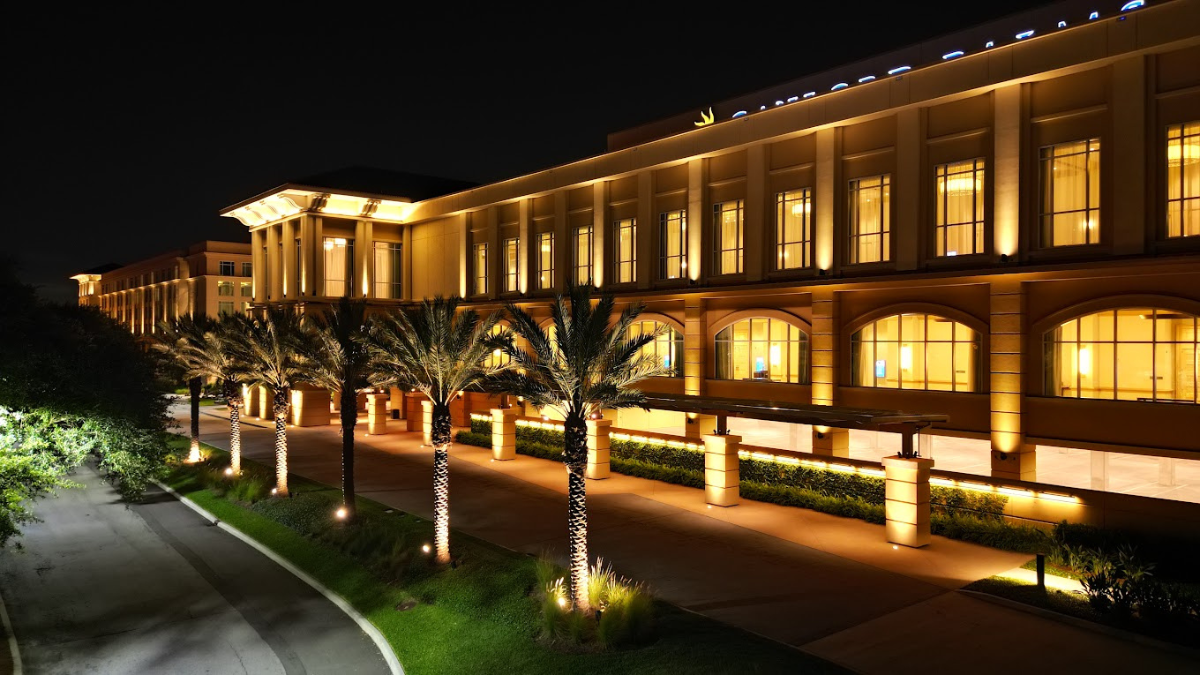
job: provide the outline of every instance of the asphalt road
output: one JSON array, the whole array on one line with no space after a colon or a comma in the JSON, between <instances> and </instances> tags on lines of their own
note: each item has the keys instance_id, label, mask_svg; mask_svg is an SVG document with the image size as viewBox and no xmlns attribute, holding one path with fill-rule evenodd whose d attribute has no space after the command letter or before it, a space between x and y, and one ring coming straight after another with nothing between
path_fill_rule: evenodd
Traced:
<instances>
[{"instance_id":1,"label":"asphalt road","mask_svg":"<svg viewBox=\"0 0 1200 675\"><path fill-rule=\"evenodd\" d=\"M375 644L347 615L314 589L235 537L212 525L174 498L154 487L144 503L128 508L92 467L82 467L74 478L85 487L60 491L58 497L37 502L35 509L42 522L28 526L20 540L23 550L10 547L0 552L0 589L12 622L26 673L52 675L153 673L190 674L384 674L390 672Z\"/></svg>"}]
</instances>

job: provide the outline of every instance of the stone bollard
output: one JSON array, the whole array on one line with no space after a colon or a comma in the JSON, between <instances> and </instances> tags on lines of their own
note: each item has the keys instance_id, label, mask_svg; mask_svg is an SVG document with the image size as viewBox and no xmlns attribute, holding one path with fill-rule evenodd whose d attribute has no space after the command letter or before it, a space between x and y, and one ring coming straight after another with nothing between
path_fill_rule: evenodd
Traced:
<instances>
[{"instance_id":1,"label":"stone bollard","mask_svg":"<svg viewBox=\"0 0 1200 675\"><path fill-rule=\"evenodd\" d=\"M921 458L885 457L882 461L885 468L885 511L887 540L891 543L914 547L925 547L930 541L930 470L935 462L931 459Z\"/></svg>"},{"instance_id":2,"label":"stone bollard","mask_svg":"<svg viewBox=\"0 0 1200 675\"><path fill-rule=\"evenodd\" d=\"M243 403L243 409L242 413L244 417L258 417L260 400L258 396L258 386L242 385Z\"/></svg>"},{"instance_id":3,"label":"stone bollard","mask_svg":"<svg viewBox=\"0 0 1200 675\"><path fill-rule=\"evenodd\" d=\"M330 394L328 390L310 385L300 384L292 389L291 394L292 399L290 409L291 423L301 427L324 426L331 424L331 415L329 407Z\"/></svg>"},{"instance_id":4,"label":"stone bollard","mask_svg":"<svg viewBox=\"0 0 1200 675\"><path fill-rule=\"evenodd\" d=\"M735 506L740 503L740 487L738 453L741 437L733 435L707 435L703 438L705 446L705 492L706 502L710 505L725 507Z\"/></svg>"},{"instance_id":5,"label":"stone bollard","mask_svg":"<svg viewBox=\"0 0 1200 675\"><path fill-rule=\"evenodd\" d=\"M433 405L432 401L426 399L421 401L422 417L422 427L423 441L426 446L432 446L432 440L431 436L432 428L432 423Z\"/></svg>"},{"instance_id":6,"label":"stone bollard","mask_svg":"<svg viewBox=\"0 0 1200 675\"><path fill-rule=\"evenodd\" d=\"M603 419L586 421L587 431L588 460L586 472L586 478L595 480L606 479L610 476L610 433L612 421Z\"/></svg>"},{"instance_id":7,"label":"stone bollard","mask_svg":"<svg viewBox=\"0 0 1200 675\"><path fill-rule=\"evenodd\" d=\"M813 430L812 451L814 455L833 457L849 457L849 431L845 429L814 426Z\"/></svg>"},{"instance_id":8,"label":"stone bollard","mask_svg":"<svg viewBox=\"0 0 1200 675\"><path fill-rule=\"evenodd\" d=\"M367 410L368 434L373 435L382 435L388 433L388 417L387 404L390 397L386 394L374 393L367 396Z\"/></svg>"},{"instance_id":9,"label":"stone bollard","mask_svg":"<svg viewBox=\"0 0 1200 675\"><path fill-rule=\"evenodd\" d=\"M492 439L493 459L500 461L506 461L515 459L516 449L516 426L517 410L513 408L496 408L491 410L492 422Z\"/></svg>"}]
</instances>

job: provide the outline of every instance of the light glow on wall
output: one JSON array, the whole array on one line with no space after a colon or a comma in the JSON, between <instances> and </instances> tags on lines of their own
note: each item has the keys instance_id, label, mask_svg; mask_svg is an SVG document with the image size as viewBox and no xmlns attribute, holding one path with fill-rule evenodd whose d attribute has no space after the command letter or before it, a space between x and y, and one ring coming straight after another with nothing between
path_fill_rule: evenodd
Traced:
<instances>
[{"instance_id":1,"label":"light glow on wall","mask_svg":"<svg viewBox=\"0 0 1200 675\"><path fill-rule=\"evenodd\" d=\"M1090 376L1092 371L1092 362L1090 348L1086 347L1080 347L1078 354L1078 366L1079 374L1083 376Z\"/></svg>"}]
</instances>

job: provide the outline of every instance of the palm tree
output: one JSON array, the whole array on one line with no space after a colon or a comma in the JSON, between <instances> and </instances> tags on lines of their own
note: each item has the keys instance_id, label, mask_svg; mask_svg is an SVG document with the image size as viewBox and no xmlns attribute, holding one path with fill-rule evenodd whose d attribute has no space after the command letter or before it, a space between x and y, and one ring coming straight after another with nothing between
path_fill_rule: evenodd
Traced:
<instances>
[{"instance_id":1,"label":"palm tree","mask_svg":"<svg viewBox=\"0 0 1200 675\"><path fill-rule=\"evenodd\" d=\"M209 369L211 344L207 336L216 323L203 315L195 316L182 316L172 321L159 323L160 334L152 345L155 350L166 355L170 361L188 382L190 398L190 446L187 462L192 463L200 461L199 422L199 402L204 378L210 375Z\"/></svg>"},{"instance_id":2,"label":"palm tree","mask_svg":"<svg viewBox=\"0 0 1200 675\"><path fill-rule=\"evenodd\" d=\"M313 315L317 331L308 360L308 374L312 383L333 390L340 391L342 439L342 483L345 520L350 521L355 518L354 455L354 431L357 421L357 391L370 386L369 377L372 367L372 357L364 341L366 334L366 302L352 301L344 297L337 304L324 313Z\"/></svg>"},{"instance_id":3,"label":"palm tree","mask_svg":"<svg viewBox=\"0 0 1200 675\"><path fill-rule=\"evenodd\" d=\"M312 335L305 320L291 308L269 307L259 316L244 322L241 342L234 347L244 372L244 379L249 383L268 387L273 393L273 411L275 424L276 478L275 495L284 496L288 494L287 473L287 444L286 431L291 389L306 377L308 363L305 355L311 353L310 343Z\"/></svg>"},{"instance_id":4,"label":"palm tree","mask_svg":"<svg viewBox=\"0 0 1200 675\"><path fill-rule=\"evenodd\" d=\"M645 378L669 373L654 356L643 353L643 347L653 341L659 333L631 333L630 329L645 306L640 302L627 306L615 323L610 322L615 303L612 294L604 294L593 303L591 286L571 286L566 297L560 294L552 308L553 330L543 330L531 316L510 301L506 307L514 333L528 341L528 351L509 341L504 349L511 359L510 368L496 377L494 385L521 396L539 408L550 407L565 417L564 461L568 475L568 490L570 597L576 610L590 612L588 595L587 513L585 476L587 461L587 419L598 418L603 408L645 407L644 393L632 386Z\"/></svg>"},{"instance_id":5,"label":"palm tree","mask_svg":"<svg viewBox=\"0 0 1200 675\"><path fill-rule=\"evenodd\" d=\"M440 563L449 563L449 470L448 451L451 440L450 402L466 389L476 387L506 366L485 367L484 359L507 340L507 334L492 335L492 330L499 318L499 311L481 319L474 310L457 311L460 299L439 297L395 314L381 315L371 326L369 344L377 365L377 383L407 387L424 393L432 403L431 441L434 449L434 521L436 560Z\"/></svg>"},{"instance_id":6,"label":"palm tree","mask_svg":"<svg viewBox=\"0 0 1200 675\"><path fill-rule=\"evenodd\" d=\"M238 346L247 329L248 319L243 314L223 314L213 331L206 333L206 338L210 346L206 353L209 363L210 375L222 382L223 391L229 410L230 432L230 473L236 476L241 474L241 441L240 414L243 401L241 380L245 375L245 365L240 361L241 353Z\"/></svg>"}]
</instances>

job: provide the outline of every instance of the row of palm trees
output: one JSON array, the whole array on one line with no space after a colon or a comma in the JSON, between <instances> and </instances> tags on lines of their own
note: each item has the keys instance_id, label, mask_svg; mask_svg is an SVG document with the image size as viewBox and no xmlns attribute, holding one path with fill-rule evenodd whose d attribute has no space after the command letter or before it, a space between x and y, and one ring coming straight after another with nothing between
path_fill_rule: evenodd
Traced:
<instances>
[{"instance_id":1,"label":"row of palm trees","mask_svg":"<svg viewBox=\"0 0 1200 675\"><path fill-rule=\"evenodd\" d=\"M287 420L291 390L302 382L340 392L344 518L354 520L354 430L357 420L356 392L369 387L393 386L425 394L432 406L430 438L434 454L434 549L438 563L449 563L449 449L451 442L450 402L468 390L521 396L533 406L556 410L565 420L564 461L568 475L570 597L575 608L587 612L587 510L586 506L587 420L599 417L603 409L644 406L644 395L634 385L646 378L667 373L661 363L643 350L658 334L631 330L644 306L632 303L614 320L615 301L610 294L595 297L591 286L578 286L554 300L551 325L545 328L515 303L485 316L461 307L458 298L435 298L404 309L367 315L365 303L344 299L322 312L301 314L287 308L271 307L256 316L227 315L218 320L188 317L163 325L157 349L170 356L193 386L191 462L199 459L197 390L202 379L220 380L230 407L231 473L241 473L239 408L241 385L261 385L274 392L276 495L287 495Z\"/></svg>"}]
</instances>

